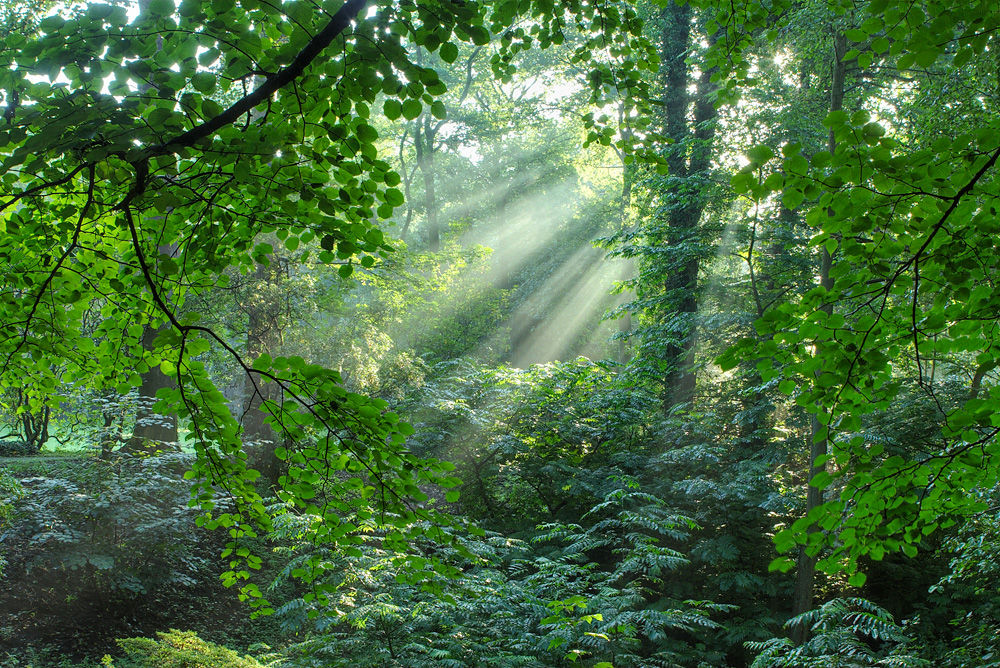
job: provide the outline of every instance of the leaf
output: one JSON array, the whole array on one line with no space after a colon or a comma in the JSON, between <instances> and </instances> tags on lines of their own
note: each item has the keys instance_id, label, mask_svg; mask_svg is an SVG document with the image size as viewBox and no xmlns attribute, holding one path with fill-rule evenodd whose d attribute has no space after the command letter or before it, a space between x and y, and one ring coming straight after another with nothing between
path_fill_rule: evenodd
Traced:
<instances>
[{"instance_id":1,"label":"leaf","mask_svg":"<svg viewBox=\"0 0 1000 668\"><path fill-rule=\"evenodd\" d=\"M787 188L782 194L782 203L788 210L793 211L799 208L804 200L804 194L801 190L793 188Z\"/></svg>"},{"instance_id":2,"label":"leaf","mask_svg":"<svg viewBox=\"0 0 1000 668\"><path fill-rule=\"evenodd\" d=\"M191 77L191 84L195 89L204 94L210 94L214 92L216 87L216 75L209 72L200 72Z\"/></svg>"},{"instance_id":3,"label":"leaf","mask_svg":"<svg viewBox=\"0 0 1000 668\"><path fill-rule=\"evenodd\" d=\"M375 128L365 122L357 126L356 131L356 135L361 142L368 143L373 143L378 139L379 135Z\"/></svg>"},{"instance_id":4,"label":"leaf","mask_svg":"<svg viewBox=\"0 0 1000 668\"><path fill-rule=\"evenodd\" d=\"M827 471L820 471L810 480L810 485L819 489L824 489L830 485L833 480L833 476Z\"/></svg>"},{"instance_id":5,"label":"leaf","mask_svg":"<svg viewBox=\"0 0 1000 668\"><path fill-rule=\"evenodd\" d=\"M787 573L795 567L795 563L790 557L778 557L771 561L768 566L768 571L772 572L779 571L777 572Z\"/></svg>"},{"instance_id":6,"label":"leaf","mask_svg":"<svg viewBox=\"0 0 1000 668\"><path fill-rule=\"evenodd\" d=\"M151 14L157 16L168 16L174 13L175 9L174 0L150 0L147 6L147 11Z\"/></svg>"},{"instance_id":7,"label":"leaf","mask_svg":"<svg viewBox=\"0 0 1000 668\"><path fill-rule=\"evenodd\" d=\"M490 33L483 26L473 25L468 27L468 32L474 44L478 46L484 46L490 42Z\"/></svg>"},{"instance_id":8,"label":"leaf","mask_svg":"<svg viewBox=\"0 0 1000 668\"><path fill-rule=\"evenodd\" d=\"M453 42L446 42L440 45L439 54L443 61L449 64L455 62L458 56L458 48Z\"/></svg>"},{"instance_id":9,"label":"leaf","mask_svg":"<svg viewBox=\"0 0 1000 668\"><path fill-rule=\"evenodd\" d=\"M823 125L831 129L835 129L844 125L848 122L848 114L842 110L838 110L828 113L823 122Z\"/></svg>"},{"instance_id":10,"label":"leaf","mask_svg":"<svg viewBox=\"0 0 1000 668\"><path fill-rule=\"evenodd\" d=\"M931 47L918 51L915 55L915 62L918 67L927 68L934 64L941 54L940 49Z\"/></svg>"},{"instance_id":11,"label":"leaf","mask_svg":"<svg viewBox=\"0 0 1000 668\"><path fill-rule=\"evenodd\" d=\"M402 113L402 108L401 104L397 99L389 98L383 102L383 113L388 120L395 120L399 118Z\"/></svg>"},{"instance_id":12,"label":"leaf","mask_svg":"<svg viewBox=\"0 0 1000 668\"><path fill-rule=\"evenodd\" d=\"M386 202L394 207L402 205L405 200L402 192L396 188L387 188L384 192L384 197Z\"/></svg>"},{"instance_id":13,"label":"leaf","mask_svg":"<svg viewBox=\"0 0 1000 668\"><path fill-rule=\"evenodd\" d=\"M415 120L422 112L422 105L419 100L410 98L403 102L401 109L401 113L406 120Z\"/></svg>"},{"instance_id":14,"label":"leaf","mask_svg":"<svg viewBox=\"0 0 1000 668\"><path fill-rule=\"evenodd\" d=\"M746 156L753 164L763 164L775 157L775 153L769 146L763 145L756 145L746 151Z\"/></svg>"}]
</instances>

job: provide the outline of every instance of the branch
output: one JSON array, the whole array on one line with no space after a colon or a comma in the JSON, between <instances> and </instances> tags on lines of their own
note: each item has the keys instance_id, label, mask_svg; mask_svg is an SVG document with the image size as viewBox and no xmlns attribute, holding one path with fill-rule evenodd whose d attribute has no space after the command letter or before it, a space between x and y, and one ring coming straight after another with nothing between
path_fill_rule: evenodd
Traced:
<instances>
[{"instance_id":1,"label":"branch","mask_svg":"<svg viewBox=\"0 0 1000 668\"><path fill-rule=\"evenodd\" d=\"M55 263L53 267L47 274L45 279L35 295L28 314L24 321L24 328L19 341L12 352L8 355L2 369L6 371L10 362L21 350L27 343L32 322L50 285L62 269L65 261L77 248L84 222L91 207L94 203L95 173L95 167L92 163L78 168L65 178L69 179L84 167L88 168L88 182L87 199L79 213L72 238Z\"/></svg>"},{"instance_id":2,"label":"branch","mask_svg":"<svg viewBox=\"0 0 1000 668\"><path fill-rule=\"evenodd\" d=\"M300 76L308 65L347 28L367 4L368 0L347 0L343 6L337 11L323 30L310 40L287 67L267 77L262 85L210 120L183 133L164 143L150 147L143 154L144 159L175 153L181 149L190 146L220 129L234 122L241 116L272 96L276 92Z\"/></svg>"}]
</instances>

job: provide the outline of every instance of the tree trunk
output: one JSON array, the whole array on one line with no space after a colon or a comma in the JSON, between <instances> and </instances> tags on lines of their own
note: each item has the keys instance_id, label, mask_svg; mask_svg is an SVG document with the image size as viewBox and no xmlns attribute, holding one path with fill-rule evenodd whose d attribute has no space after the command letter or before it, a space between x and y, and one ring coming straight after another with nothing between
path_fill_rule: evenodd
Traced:
<instances>
[{"instance_id":1,"label":"tree trunk","mask_svg":"<svg viewBox=\"0 0 1000 668\"><path fill-rule=\"evenodd\" d=\"M622 232L628 227L628 215L631 205L635 171L635 163L626 163L623 159L622 163L623 173L623 180L619 206L619 228ZM626 310L618 317L618 325L619 335L617 350L617 361L622 364L626 364L630 361L631 357L628 345L628 338L632 330L632 324L631 313ZM634 260L628 259L628 266L634 268ZM627 297L623 297L622 302L627 301ZM618 117L622 119L622 113Z\"/></svg>"},{"instance_id":2,"label":"tree trunk","mask_svg":"<svg viewBox=\"0 0 1000 668\"><path fill-rule=\"evenodd\" d=\"M167 444L175 444L178 440L178 429L176 414L163 415L153 410L153 406L156 401L156 393L161 389L177 387L172 379L163 373L159 366L154 364L149 370L141 375L141 383L138 393L138 401L136 411L136 421L132 437L123 449L132 453L148 453L160 448ZM152 351L153 343L160 330L146 326L143 333L142 344L144 350Z\"/></svg>"},{"instance_id":3,"label":"tree trunk","mask_svg":"<svg viewBox=\"0 0 1000 668\"><path fill-rule=\"evenodd\" d=\"M280 439L267 420L270 414L261 407L266 400L281 401L272 383L264 383L259 376L244 373L244 400L242 418L243 440L248 452L248 465L261 473L261 478L271 486L276 486L282 470L282 463L275 454L275 449ZM251 288L252 292L265 294L251 294L245 306L248 318L245 358L250 365L261 355L272 349L278 338L279 324L268 300L271 291L265 288L277 282L273 264L268 266L257 264L254 276L254 284Z\"/></svg>"},{"instance_id":4,"label":"tree trunk","mask_svg":"<svg viewBox=\"0 0 1000 668\"><path fill-rule=\"evenodd\" d=\"M693 401L696 382L694 355L696 336L697 293L700 256L697 247L700 219L706 204L701 178L710 166L717 113L710 96L716 85L710 80L714 70L704 70L698 79L694 96L688 90L690 75L687 59L692 45L690 6L672 4L662 11L661 56L663 76L664 135L672 142L666 156L671 183L675 184L668 207L666 245L674 249L687 248L683 253L677 250L663 287L674 311L660 316L676 320L674 339L666 346L663 406L665 411ZM693 104L693 125L687 118ZM709 36L709 43L714 43L714 36Z\"/></svg>"},{"instance_id":5,"label":"tree trunk","mask_svg":"<svg viewBox=\"0 0 1000 668\"><path fill-rule=\"evenodd\" d=\"M37 412L30 410L29 399L23 391L17 389L18 406L25 410L20 416L21 430L24 441L34 452L40 451L49 438L49 428L51 412L50 406L44 405Z\"/></svg>"},{"instance_id":6,"label":"tree trunk","mask_svg":"<svg viewBox=\"0 0 1000 668\"><path fill-rule=\"evenodd\" d=\"M424 128L421 129L419 120L415 137L416 157L423 178L425 195L424 199L426 215L426 231L429 250L436 253L440 250L440 227L435 186L434 155L434 147L435 133L431 127L430 116L424 122Z\"/></svg>"}]
</instances>

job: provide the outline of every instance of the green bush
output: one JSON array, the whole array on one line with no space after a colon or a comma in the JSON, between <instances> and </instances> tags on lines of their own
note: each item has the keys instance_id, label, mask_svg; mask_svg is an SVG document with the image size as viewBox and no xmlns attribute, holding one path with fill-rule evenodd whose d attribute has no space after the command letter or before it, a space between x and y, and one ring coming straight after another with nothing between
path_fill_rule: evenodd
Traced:
<instances>
[{"instance_id":1,"label":"green bush","mask_svg":"<svg viewBox=\"0 0 1000 668\"><path fill-rule=\"evenodd\" d=\"M16 457L34 455L38 453L39 448L32 445L22 440L11 439L13 440L0 440L0 457Z\"/></svg>"},{"instance_id":2,"label":"green bush","mask_svg":"<svg viewBox=\"0 0 1000 668\"><path fill-rule=\"evenodd\" d=\"M265 668L263 664L248 656L242 656L230 649L202 639L195 632L172 630L165 632L158 632L159 640L147 638L138 638L118 639L116 642L136 668L154 667L159 668Z\"/></svg>"},{"instance_id":3,"label":"green bush","mask_svg":"<svg viewBox=\"0 0 1000 668\"><path fill-rule=\"evenodd\" d=\"M854 668L877 667L908 668L928 668L932 663L909 651L910 638L886 610L864 598L836 598L787 621L786 628L804 624L809 630L811 636L804 644L796 645L786 637L777 637L761 642L747 642L747 647L758 654L750 668L822 668L840 666Z\"/></svg>"},{"instance_id":4,"label":"green bush","mask_svg":"<svg viewBox=\"0 0 1000 668\"><path fill-rule=\"evenodd\" d=\"M215 566L218 543L193 524L198 511L188 507L191 484L182 477L190 459L180 454L146 459L123 457L113 461L84 458L54 477L25 477L20 482L23 491L14 496L0 490L0 501L10 495L10 509L0 531L0 552L5 560L3 585L0 590L0 645L16 648L29 643L53 643L69 650L66 638L86 637L92 646L100 645L102 634L109 644L114 637L136 632L137 623L151 631L173 625L180 614L190 623L194 612L188 603L218 582ZM103 620L98 629L93 623L94 618Z\"/></svg>"}]
</instances>

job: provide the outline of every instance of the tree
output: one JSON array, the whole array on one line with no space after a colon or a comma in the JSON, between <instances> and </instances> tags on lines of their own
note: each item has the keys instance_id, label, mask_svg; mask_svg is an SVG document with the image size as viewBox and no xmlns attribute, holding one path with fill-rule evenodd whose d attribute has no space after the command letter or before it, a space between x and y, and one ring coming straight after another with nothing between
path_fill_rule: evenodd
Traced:
<instances>
[{"instance_id":1,"label":"tree","mask_svg":"<svg viewBox=\"0 0 1000 668\"><path fill-rule=\"evenodd\" d=\"M960 96L932 112L939 122L915 128L906 118L907 105L869 103L851 114L834 107L822 122L831 135L830 149L805 157L797 143L759 148L751 165L733 180L762 200L774 193L790 209L800 208L815 231L812 244L831 254L829 281L763 316L757 327L774 338L767 346L744 343L743 352L770 355L763 372L765 380L776 380L820 422L813 441L829 443L829 452L816 458L810 485L818 490L837 488L837 492L776 538L782 551L802 543L827 571L855 570L860 556L882 559L887 550L914 555L922 538L982 506L969 490L996 485L998 470L992 461L998 429L995 332L996 228L996 162L1000 155L994 132L998 120L989 97ZM903 2L875 0L852 7L838 1L824 4L840 15L853 10L842 60L864 79L879 70L894 74L883 86L904 88L898 97L920 96L962 68L971 68L995 91L995 71L990 67L999 15L993 4L930 2L917 7ZM890 456L862 434L863 416L893 408L907 377L937 404L936 418L942 426L935 447ZM755 32L777 16L786 21L789 1L767 8L756 3L708 3L718 10L716 21L726 34L712 60L724 70L723 99L734 100L751 64L743 55ZM780 150L781 179L759 180L752 175L757 166L774 160ZM954 405L943 400L942 380L965 382L965 398ZM863 572L850 581L864 583Z\"/></svg>"},{"instance_id":2,"label":"tree","mask_svg":"<svg viewBox=\"0 0 1000 668\"><path fill-rule=\"evenodd\" d=\"M637 298L625 307L640 313L643 323L639 328L640 352L632 367L660 382L664 412L690 404L695 397L695 350L699 293L699 270L713 251L709 231L700 225L714 187L710 173L718 112L714 102L714 70L698 62L699 43L704 39L710 46L715 40L714 33L704 31L706 13L696 12L687 4L663 3L650 20L650 30L655 30L662 64L655 83L660 106L655 118L665 170L645 174L644 184L650 203L633 229L624 229L609 241L618 246L614 254L640 258L639 275L630 281ZM631 173L623 178L626 195L631 196Z\"/></svg>"},{"instance_id":3,"label":"tree","mask_svg":"<svg viewBox=\"0 0 1000 668\"><path fill-rule=\"evenodd\" d=\"M578 64L594 69L592 100L603 100L615 68L652 69L657 58L640 35L640 23L628 3L498 3L445 0L415 4L353 0L321 8L305 3L271 4L153 0L130 22L124 8L97 3L41 20L39 37L11 33L0 44L5 125L0 146L0 259L6 268L0 307L0 369L6 383L29 387L43 397L58 380L48 360L61 359L64 380L123 391L139 385L139 370L157 365L177 386L158 390L157 412L177 415L197 456L192 473L205 524L230 528L231 583L248 577L247 569L260 563L239 541L269 527L269 516L252 484L259 473L248 468L237 422L200 358L214 347L227 351L248 376L274 385L287 400L263 403L269 422L291 445L275 451L289 469L279 480L278 497L315 518L315 540L349 545L359 540L353 528L370 521L386 528L386 546L402 548L409 537L441 534L416 519L448 520L422 504L424 483L456 484L445 463L415 457L403 444L412 429L379 402L343 390L338 373L293 357L244 359L235 345L182 307L186 298L225 281L224 269L267 263L268 250L256 237L271 232L291 250L318 241L313 251L322 262L344 261L343 276L391 251L376 223L403 203L399 176L377 154L371 107L382 99L414 117L446 89L436 71L413 62L411 50L438 51L455 41L484 45L499 34L503 38L492 68L498 76L509 74L511 53L561 43L570 20L587 36L572 54ZM82 314L96 305L102 317L92 336L83 335ZM615 130L597 120L590 125L590 141L611 141ZM628 107L643 114L643 87L635 80ZM216 510L212 498L221 486L234 503ZM161 329L150 350L141 345L145 331ZM529 29L511 27L520 16L528 19ZM610 44L611 62L599 60Z\"/></svg>"}]
</instances>

